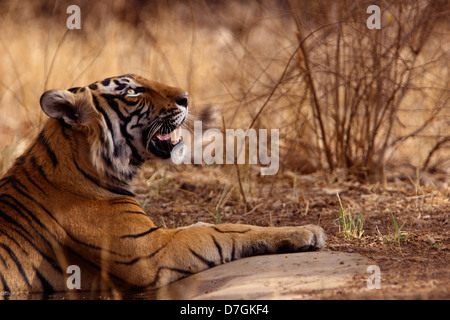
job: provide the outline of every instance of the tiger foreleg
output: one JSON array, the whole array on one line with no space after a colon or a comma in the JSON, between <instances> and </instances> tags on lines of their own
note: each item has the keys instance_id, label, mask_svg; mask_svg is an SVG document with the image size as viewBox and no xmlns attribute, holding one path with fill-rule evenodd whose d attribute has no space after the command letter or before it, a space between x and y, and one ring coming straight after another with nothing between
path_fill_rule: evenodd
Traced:
<instances>
[{"instance_id":1,"label":"tiger foreleg","mask_svg":"<svg viewBox=\"0 0 450 320\"><path fill-rule=\"evenodd\" d=\"M162 230L170 240L163 250L170 254L170 260L161 263L156 269L158 273L155 277L158 282L153 281L153 285L159 287L183 277L231 261L245 257L263 254L295 252L321 249L325 243L326 237L325 233L321 227L310 225L295 227L259 227L247 225L222 224L209 226L198 226L191 228L183 228L168 230Z\"/></svg>"}]
</instances>

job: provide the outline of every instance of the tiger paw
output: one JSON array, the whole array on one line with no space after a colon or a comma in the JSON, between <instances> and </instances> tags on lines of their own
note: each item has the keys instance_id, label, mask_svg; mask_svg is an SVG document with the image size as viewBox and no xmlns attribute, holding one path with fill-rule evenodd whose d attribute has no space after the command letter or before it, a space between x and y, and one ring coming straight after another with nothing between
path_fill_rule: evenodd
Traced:
<instances>
[{"instance_id":1,"label":"tiger paw","mask_svg":"<svg viewBox=\"0 0 450 320\"><path fill-rule=\"evenodd\" d=\"M283 253L305 251L314 251L319 250L324 247L327 237L324 230L320 227L315 225L304 225L306 226L294 227L290 228L289 232L285 234L283 238L280 242L278 247L276 251L279 253Z\"/></svg>"}]
</instances>

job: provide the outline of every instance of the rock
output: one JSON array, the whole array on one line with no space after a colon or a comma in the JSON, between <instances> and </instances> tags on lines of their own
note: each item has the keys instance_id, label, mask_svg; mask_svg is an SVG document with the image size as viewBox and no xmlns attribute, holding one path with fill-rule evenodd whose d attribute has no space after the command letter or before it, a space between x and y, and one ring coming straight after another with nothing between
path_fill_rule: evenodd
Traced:
<instances>
[{"instance_id":1,"label":"rock","mask_svg":"<svg viewBox=\"0 0 450 320\"><path fill-rule=\"evenodd\" d=\"M435 244L436 242L436 240L432 237L430 236L426 238L425 239L424 241L430 244Z\"/></svg>"},{"instance_id":2,"label":"rock","mask_svg":"<svg viewBox=\"0 0 450 320\"><path fill-rule=\"evenodd\" d=\"M272 209L274 210L278 210L282 208L282 201L280 200L278 200L272 204Z\"/></svg>"},{"instance_id":3,"label":"rock","mask_svg":"<svg viewBox=\"0 0 450 320\"><path fill-rule=\"evenodd\" d=\"M339 252L331 252L321 251L290 254L256 256L238 260L218 266L180 280L154 291L152 298L159 299L294 299L307 299L311 293L336 289L343 289L351 284L355 284L356 278L367 277L366 272L368 266L372 264L367 258L355 253L351 254ZM358 281L358 286L364 286L365 282Z\"/></svg>"}]
</instances>

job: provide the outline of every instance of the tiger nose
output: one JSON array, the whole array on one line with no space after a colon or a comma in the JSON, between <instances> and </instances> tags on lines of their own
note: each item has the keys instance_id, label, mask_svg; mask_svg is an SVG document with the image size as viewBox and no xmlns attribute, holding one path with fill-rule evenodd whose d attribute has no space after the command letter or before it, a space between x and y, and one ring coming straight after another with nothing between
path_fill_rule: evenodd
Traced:
<instances>
[{"instance_id":1,"label":"tiger nose","mask_svg":"<svg viewBox=\"0 0 450 320\"><path fill-rule=\"evenodd\" d=\"M188 106L188 94L187 92L182 95L176 98L175 101L176 104L181 107L187 108Z\"/></svg>"}]
</instances>

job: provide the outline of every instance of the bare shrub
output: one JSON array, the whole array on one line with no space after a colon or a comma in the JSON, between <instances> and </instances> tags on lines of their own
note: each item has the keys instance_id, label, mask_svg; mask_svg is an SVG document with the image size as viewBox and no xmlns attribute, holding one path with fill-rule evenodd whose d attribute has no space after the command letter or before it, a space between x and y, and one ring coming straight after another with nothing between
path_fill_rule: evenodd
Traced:
<instances>
[{"instance_id":1,"label":"bare shrub","mask_svg":"<svg viewBox=\"0 0 450 320\"><path fill-rule=\"evenodd\" d=\"M2 78L0 82L0 150L3 154L1 171L9 165L41 127L44 117L38 107L39 97L45 89L83 85L108 76L134 72L164 83L185 88L190 92L193 113L201 114L201 109L212 105L220 110L218 128L280 129L281 164L289 169L310 172L320 169L350 168L364 173L369 171L378 172L393 163L407 163L413 167L431 170L447 170L450 166L448 153L450 112L448 107L450 74L448 38L449 34L448 3L444 1L380 1L382 25L380 30L368 30L366 8L375 1L333 1L329 0L275 1L268 0L250 1L178 0L156 1L80 1L83 29L69 32L65 27L69 0L51 2L42 0L20 2L0 1L0 46Z\"/></svg>"},{"instance_id":2,"label":"bare shrub","mask_svg":"<svg viewBox=\"0 0 450 320\"><path fill-rule=\"evenodd\" d=\"M327 2L329 9L324 21L319 24L310 23L302 10L301 3L292 1L289 8L296 23L299 44L297 66L304 76L305 84L314 118L313 122L318 142L315 146L322 153L331 172L337 167L366 169L373 173L382 171L388 157L395 148L409 139L414 138L434 127L434 134L437 141L422 164L425 169L434 153L448 143L450 133L444 129L449 127L448 108L449 95L448 76L448 53L436 39L435 31L444 25L442 10L443 4L437 1L408 2L385 1L381 7L382 15L382 26L380 30L371 30L366 27L366 10L369 3L362 1ZM428 76L437 68L447 67L444 83L432 83ZM436 100L423 98L430 94L440 97ZM413 99L420 99L423 104L418 105ZM406 115L401 109L409 109ZM414 117L414 123L408 122Z\"/></svg>"}]
</instances>

